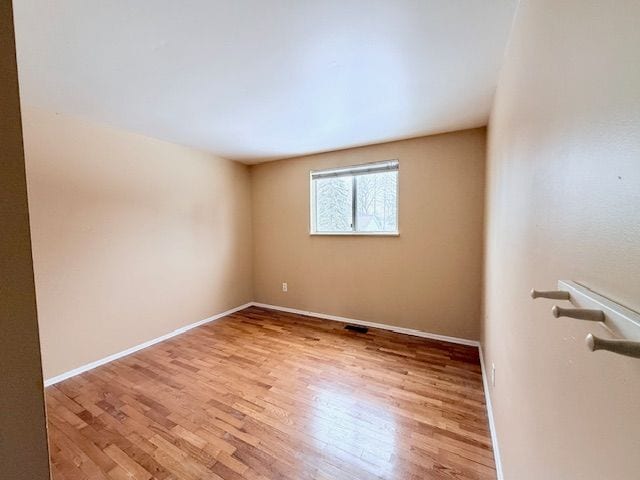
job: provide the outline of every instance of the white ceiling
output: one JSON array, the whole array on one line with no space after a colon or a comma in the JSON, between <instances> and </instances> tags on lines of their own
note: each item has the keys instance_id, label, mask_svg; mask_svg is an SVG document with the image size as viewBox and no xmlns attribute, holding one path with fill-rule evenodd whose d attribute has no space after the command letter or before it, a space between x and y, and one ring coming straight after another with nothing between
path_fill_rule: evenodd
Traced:
<instances>
[{"instance_id":1,"label":"white ceiling","mask_svg":"<svg viewBox=\"0 0 640 480\"><path fill-rule=\"evenodd\" d=\"M22 101L27 104L81 117L182 144L201 148L225 157L248 163L486 125L515 6L517 0L208 0L16 0L14 4Z\"/></svg>"}]
</instances>

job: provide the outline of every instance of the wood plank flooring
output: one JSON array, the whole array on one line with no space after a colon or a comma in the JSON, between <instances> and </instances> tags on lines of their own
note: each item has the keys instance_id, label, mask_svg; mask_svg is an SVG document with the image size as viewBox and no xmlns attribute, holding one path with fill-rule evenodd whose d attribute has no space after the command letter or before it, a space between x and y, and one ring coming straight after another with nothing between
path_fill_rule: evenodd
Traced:
<instances>
[{"instance_id":1,"label":"wood plank flooring","mask_svg":"<svg viewBox=\"0 0 640 480\"><path fill-rule=\"evenodd\" d=\"M291 480L446 479L495 479L495 469L487 421L477 349L372 329L366 334L350 332L340 323L251 307L139 352L46 388L51 460L54 479L160 479Z\"/></svg>"}]
</instances>

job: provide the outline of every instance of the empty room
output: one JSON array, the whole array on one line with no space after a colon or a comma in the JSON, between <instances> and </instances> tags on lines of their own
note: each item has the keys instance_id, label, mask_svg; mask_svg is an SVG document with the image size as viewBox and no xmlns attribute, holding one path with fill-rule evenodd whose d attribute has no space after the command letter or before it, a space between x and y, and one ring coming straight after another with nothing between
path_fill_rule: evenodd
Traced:
<instances>
[{"instance_id":1,"label":"empty room","mask_svg":"<svg viewBox=\"0 0 640 480\"><path fill-rule=\"evenodd\" d=\"M639 0L137 0L7 0L0 3L0 479L13 480L632 480L640 478L640 17Z\"/></svg>"}]
</instances>

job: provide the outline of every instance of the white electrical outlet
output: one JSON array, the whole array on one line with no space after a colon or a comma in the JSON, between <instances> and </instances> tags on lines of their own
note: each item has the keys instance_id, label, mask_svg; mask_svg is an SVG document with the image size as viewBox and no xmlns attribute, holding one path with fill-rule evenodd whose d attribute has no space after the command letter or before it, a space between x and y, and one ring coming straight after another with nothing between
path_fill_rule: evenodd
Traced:
<instances>
[{"instance_id":1,"label":"white electrical outlet","mask_svg":"<svg viewBox=\"0 0 640 480\"><path fill-rule=\"evenodd\" d=\"M283 292L287 292L288 290L288 286L286 282L283 282L282 285L282 290Z\"/></svg>"},{"instance_id":2,"label":"white electrical outlet","mask_svg":"<svg viewBox=\"0 0 640 480\"><path fill-rule=\"evenodd\" d=\"M496 368L494 363L492 363L491 374L491 383L494 388L495 386L495 372Z\"/></svg>"}]
</instances>

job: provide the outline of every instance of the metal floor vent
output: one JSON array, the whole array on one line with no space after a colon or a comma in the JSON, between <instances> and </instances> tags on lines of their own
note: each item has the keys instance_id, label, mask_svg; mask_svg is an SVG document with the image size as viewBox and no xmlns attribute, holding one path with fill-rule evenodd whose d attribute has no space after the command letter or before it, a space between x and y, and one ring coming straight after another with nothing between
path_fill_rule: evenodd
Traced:
<instances>
[{"instance_id":1,"label":"metal floor vent","mask_svg":"<svg viewBox=\"0 0 640 480\"><path fill-rule=\"evenodd\" d=\"M359 333L368 333L368 327L353 325L346 325L344 328L348 330L353 331Z\"/></svg>"}]
</instances>

